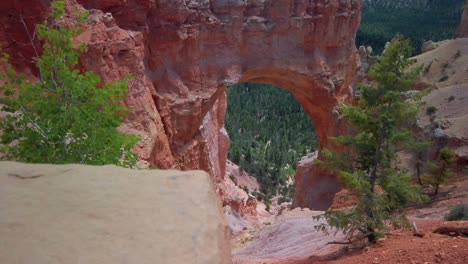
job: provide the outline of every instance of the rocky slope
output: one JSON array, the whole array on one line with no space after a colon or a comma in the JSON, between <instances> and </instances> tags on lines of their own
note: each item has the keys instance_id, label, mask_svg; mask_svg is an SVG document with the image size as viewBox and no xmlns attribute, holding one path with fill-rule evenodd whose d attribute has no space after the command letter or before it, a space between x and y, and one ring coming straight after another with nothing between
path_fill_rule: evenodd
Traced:
<instances>
[{"instance_id":1,"label":"rocky slope","mask_svg":"<svg viewBox=\"0 0 468 264\"><path fill-rule=\"evenodd\" d=\"M362 0L334 1L323 0L305 1L300 0L232 1L180 0L168 1L156 0L128 1L66 0L68 11L64 23L73 21L73 9L90 9L90 16L84 27L84 33L76 39L85 42L88 47L81 57L81 68L95 71L105 81L115 80L129 74L134 75L125 102L134 111L122 127L123 131L140 135L143 141L134 149L148 165L155 165L160 168L201 169L210 172L218 186L224 181L226 158L229 140L223 127L226 104L224 89L228 85L246 81L272 84L291 91L314 121L322 147L329 145L327 137L335 135L345 129L334 111L336 104L351 99L349 87L357 68L357 54L354 44L355 33L359 24ZM32 34L33 25L44 20L49 0L33 0L23 1L7 0L0 3L1 44L5 51L13 55L13 63L20 70L34 74L34 56L22 20ZM298 178L298 185L305 189L313 189L313 183L324 181L333 186L333 192L296 193L296 206L313 206L320 200L325 200L325 205L330 204L339 183L332 177L321 178L319 174L309 173ZM222 197L223 190L218 191Z\"/></svg>"},{"instance_id":2,"label":"rocky slope","mask_svg":"<svg viewBox=\"0 0 468 264\"><path fill-rule=\"evenodd\" d=\"M346 239L342 233L332 236L326 236L320 231L315 231L314 226L321 224L323 220L316 221L311 218L323 212L315 212L306 209L302 210L298 208L292 211L286 211L282 214L277 216L271 217L261 229L246 234L242 237L238 238L234 244L237 248L233 248L233 254L234 264L265 263L273 260L300 259L306 259L312 256L319 257L334 253L341 249L340 245L327 244L330 242L343 241Z\"/></svg>"},{"instance_id":3,"label":"rocky slope","mask_svg":"<svg viewBox=\"0 0 468 264\"><path fill-rule=\"evenodd\" d=\"M436 152L444 146L448 146L453 149L459 157L460 171L467 164L468 158L468 126L466 125L468 121L468 70L466 66L468 63L468 38L460 38L445 42L437 48L416 57L417 65L422 65L423 69L423 75L419 84L422 88L432 87L433 91L422 99L423 106L418 116L418 125L434 143L431 148L429 158L434 157ZM432 108L434 112L428 111Z\"/></svg>"}]
</instances>

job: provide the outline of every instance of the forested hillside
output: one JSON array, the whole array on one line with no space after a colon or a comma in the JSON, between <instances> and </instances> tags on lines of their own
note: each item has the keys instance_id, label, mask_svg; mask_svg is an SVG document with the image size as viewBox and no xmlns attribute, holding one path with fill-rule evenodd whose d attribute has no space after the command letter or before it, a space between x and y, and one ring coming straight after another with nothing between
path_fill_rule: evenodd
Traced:
<instances>
[{"instance_id":1,"label":"forested hillside","mask_svg":"<svg viewBox=\"0 0 468 264\"><path fill-rule=\"evenodd\" d=\"M231 147L229 151L229 159L251 174L256 176L262 185L262 191L266 194L275 194L279 186L284 186L289 177L294 171L297 162L306 154L316 149L318 144L313 124L302 108L292 95L286 91L272 86L258 84L246 83L231 87L227 90L228 100L228 108L226 116L226 128L231 139ZM289 190L278 190L285 192Z\"/></svg>"},{"instance_id":2,"label":"forested hillside","mask_svg":"<svg viewBox=\"0 0 468 264\"><path fill-rule=\"evenodd\" d=\"M386 43L390 40L398 33L410 38L413 46L417 52L419 52L423 42L429 40L438 41L451 38L460 22L462 10L465 0L364 0L361 26L357 35L357 46L363 45L372 46L378 54L382 51Z\"/></svg>"}]
</instances>

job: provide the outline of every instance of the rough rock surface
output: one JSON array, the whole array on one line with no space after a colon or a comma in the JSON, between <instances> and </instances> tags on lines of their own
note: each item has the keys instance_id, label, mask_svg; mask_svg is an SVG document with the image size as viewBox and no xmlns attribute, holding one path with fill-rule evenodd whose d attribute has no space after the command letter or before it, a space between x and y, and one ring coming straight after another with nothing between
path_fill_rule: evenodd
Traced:
<instances>
[{"instance_id":1,"label":"rough rock surface","mask_svg":"<svg viewBox=\"0 0 468 264\"><path fill-rule=\"evenodd\" d=\"M451 40L445 40L437 42L433 42L432 40L429 40L424 42L421 48L421 52L424 53L431 51L439 47L444 44L448 43Z\"/></svg>"},{"instance_id":2,"label":"rough rock surface","mask_svg":"<svg viewBox=\"0 0 468 264\"><path fill-rule=\"evenodd\" d=\"M318 152L314 152L302 158L302 160L298 163L295 176L296 190L296 194L293 203L293 207L299 207L303 204L307 204L313 202L313 207L317 210L326 210L331 207L335 194L340 191L340 186L337 179L333 176L321 175L321 177L315 177L312 179L308 179L307 175L313 174L314 162L318 157ZM305 180L308 182L301 182ZM313 200L306 200L311 199Z\"/></svg>"},{"instance_id":3,"label":"rough rock surface","mask_svg":"<svg viewBox=\"0 0 468 264\"><path fill-rule=\"evenodd\" d=\"M460 24L455 35L456 38L468 38L468 2L465 6L464 11L462 15L462 19Z\"/></svg>"},{"instance_id":4,"label":"rough rock surface","mask_svg":"<svg viewBox=\"0 0 468 264\"><path fill-rule=\"evenodd\" d=\"M236 185L242 188L247 188L250 192L259 191L260 189L260 185L258 181L255 177L248 175L248 173L240 169L239 166L229 160L227 161L226 172L226 177L233 178L235 182Z\"/></svg>"},{"instance_id":5,"label":"rough rock surface","mask_svg":"<svg viewBox=\"0 0 468 264\"><path fill-rule=\"evenodd\" d=\"M357 74L356 79L354 82L355 84L362 83L368 83L372 82L368 79L368 73L372 66L377 63L378 59L378 56L373 56L373 51L372 47L368 46L367 47L363 46L360 46L359 49L360 64L360 68ZM354 92L358 97L359 93L357 87L354 87Z\"/></svg>"},{"instance_id":6,"label":"rough rock surface","mask_svg":"<svg viewBox=\"0 0 468 264\"><path fill-rule=\"evenodd\" d=\"M423 98L426 107L434 107L438 110L432 116L422 111L418 116L418 125L434 138L438 144L432 145L438 150L445 146L452 148L459 157L467 162L468 160L468 103L468 84L444 87L435 91Z\"/></svg>"},{"instance_id":7,"label":"rough rock surface","mask_svg":"<svg viewBox=\"0 0 468 264\"><path fill-rule=\"evenodd\" d=\"M51 165L29 165L11 162L0 162L0 262L5 264L22 263L52 264L57 263L94 263L98 264L131 263L191 263L206 264L231 263L227 227L216 198L209 176L203 172L188 172L122 169L114 166L97 167L74 165L55 166Z\"/></svg>"},{"instance_id":8,"label":"rough rock surface","mask_svg":"<svg viewBox=\"0 0 468 264\"><path fill-rule=\"evenodd\" d=\"M344 234L339 233L335 235L327 236L322 232L314 230L314 226L322 224L324 220L317 221L311 218L324 212L311 211L306 209L302 210L298 208L287 212L270 220L269 225L265 225L262 229L253 232L248 240L246 245L240 245L240 248L233 249L233 262L237 264L262 263L268 263L269 260L275 260L282 264L281 260L293 258L307 258L311 256L318 257L334 253L340 250L343 246L335 244L327 244L330 242L341 242L345 240Z\"/></svg>"},{"instance_id":9,"label":"rough rock surface","mask_svg":"<svg viewBox=\"0 0 468 264\"><path fill-rule=\"evenodd\" d=\"M118 79L128 74L134 75L125 102L133 111L121 130L141 135L143 141L134 149L144 161L159 168L202 169L211 173L216 183L223 182L227 151L229 143L224 126L225 103L224 90L226 86L240 82L253 82L273 84L291 92L314 121L322 148L329 145L328 137L340 133L345 129L334 110L337 103L351 100L352 93L348 86L354 78L358 65L358 56L355 46L355 36L360 20L362 0L261 0L211 0L175 0L171 1L155 0L127 1L115 0L66 0L68 8L82 6L92 12L85 26L85 32L78 38L89 46L80 59L83 69L96 71L105 81ZM42 20L47 6L48 0L30 0L26 1L6 0L0 4L2 31L0 38L7 52L15 54L16 65L25 65L23 61L35 56L27 45L27 36L19 20L22 16L30 26ZM329 181L330 177L321 177L320 173L310 170L309 174L303 174L299 180L302 189L313 189L313 184ZM318 196L296 193L296 205L314 207ZM72 19L70 11L63 19ZM319 198L332 200L333 195Z\"/></svg>"},{"instance_id":10,"label":"rough rock surface","mask_svg":"<svg viewBox=\"0 0 468 264\"><path fill-rule=\"evenodd\" d=\"M224 208L224 213L232 234L235 235L247 229L251 229L258 226L269 217L271 216L271 212L267 212L265 204L257 200L251 193L260 190L260 186L256 178L250 176L245 172L240 170L237 165L228 160L226 170L225 180L221 183L220 188L226 192L222 194L223 198L222 204ZM249 190L248 194L245 189Z\"/></svg>"},{"instance_id":11,"label":"rough rock surface","mask_svg":"<svg viewBox=\"0 0 468 264\"><path fill-rule=\"evenodd\" d=\"M418 61L416 65L421 65L425 68L419 85L422 88L432 87L433 91L422 99L424 104L418 116L418 125L434 143L428 153L429 158L433 158L442 147L447 146L453 149L459 157L460 171L468 164L468 128L467 124L468 120L468 70L466 66L468 62L468 38L458 38L460 39L451 40L437 48L414 58ZM435 107L434 113L428 113L429 107Z\"/></svg>"},{"instance_id":12,"label":"rough rock surface","mask_svg":"<svg viewBox=\"0 0 468 264\"><path fill-rule=\"evenodd\" d=\"M451 40L442 44L435 49L415 57L413 58L417 61L416 65L421 65L423 69L421 80L419 82L424 84L425 82L426 86L421 88L433 87L440 88L461 84L468 83L468 77L466 64L468 61L468 38L460 38L458 39Z\"/></svg>"}]
</instances>

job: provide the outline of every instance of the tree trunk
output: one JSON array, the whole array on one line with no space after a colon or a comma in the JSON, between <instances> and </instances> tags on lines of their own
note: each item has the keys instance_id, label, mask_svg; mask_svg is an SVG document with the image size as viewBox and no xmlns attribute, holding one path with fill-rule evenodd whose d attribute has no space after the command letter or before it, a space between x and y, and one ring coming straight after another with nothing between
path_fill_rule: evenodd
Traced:
<instances>
[{"instance_id":1,"label":"tree trunk","mask_svg":"<svg viewBox=\"0 0 468 264\"><path fill-rule=\"evenodd\" d=\"M368 227L367 230L367 238L369 243L371 244L375 244L377 240L377 237L375 232L373 228Z\"/></svg>"},{"instance_id":2,"label":"tree trunk","mask_svg":"<svg viewBox=\"0 0 468 264\"><path fill-rule=\"evenodd\" d=\"M418 154L418 160L416 164L417 174L417 178L419 182L420 186L423 186L423 184L420 173L420 169L422 161L422 154L420 151Z\"/></svg>"}]
</instances>

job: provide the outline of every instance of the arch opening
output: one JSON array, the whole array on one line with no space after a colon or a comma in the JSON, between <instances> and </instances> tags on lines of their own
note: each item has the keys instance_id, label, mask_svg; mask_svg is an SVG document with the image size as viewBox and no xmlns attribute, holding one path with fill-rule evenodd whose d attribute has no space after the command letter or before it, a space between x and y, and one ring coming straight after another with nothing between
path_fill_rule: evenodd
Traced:
<instances>
[{"instance_id":1,"label":"arch opening","mask_svg":"<svg viewBox=\"0 0 468 264\"><path fill-rule=\"evenodd\" d=\"M230 147L228 153L228 160L234 163L228 168L227 175L232 180L237 181L236 175L247 181L236 183L238 187L242 188L268 204L272 197L278 197L278 204L285 202L291 202L294 196L294 184L293 177L296 172L296 165L304 156L310 156L318 149L319 141L315 133L315 128L312 121L299 103L287 90L272 85L255 83L240 83L227 88L227 110L225 120L225 126L230 138ZM259 184L249 184L248 175L255 177ZM230 171L238 166L238 170L234 172Z\"/></svg>"},{"instance_id":2,"label":"arch opening","mask_svg":"<svg viewBox=\"0 0 468 264\"><path fill-rule=\"evenodd\" d=\"M286 67L253 67L249 69L244 69L240 78L236 75L223 81L213 97L217 98L203 119L203 124L200 130L202 136L206 142L209 167L222 201L229 196L229 188L226 184L230 175L225 171L229 168L228 157L230 142L229 136L225 128L225 117L228 106L226 95L233 88L227 88L231 84L236 84L266 85L280 87L278 90L288 93L291 101L295 102L304 112L303 119L314 124L314 129L304 129L304 133L311 135L313 130L316 143L311 145L315 148L309 148L307 153L297 154L294 163L283 167L283 172L277 172L284 177L286 168L290 168L294 178L295 186L294 195L290 195L293 199L292 207L306 207L318 210L327 210L332 204L334 196L341 188L336 176L323 173L314 166L314 159L320 158L318 150L324 147L334 149L329 138L340 134L347 128L342 123L335 109L339 102L347 102L351 97L348 89L343 89L344 85L331 78L323 71L319 75L304 74L297 70L291 70ZM265 169L259 169L254 166L249 171L253 174L269 170ZM271 195L276 194L277 190L270 188L265 192ZM232 147L229 157L235 159ZM251 155L247 153L240 153L240 156ZM275 186L282 185L284 181L279 183L277 181Z\"/></svg>"}]
</instances>

